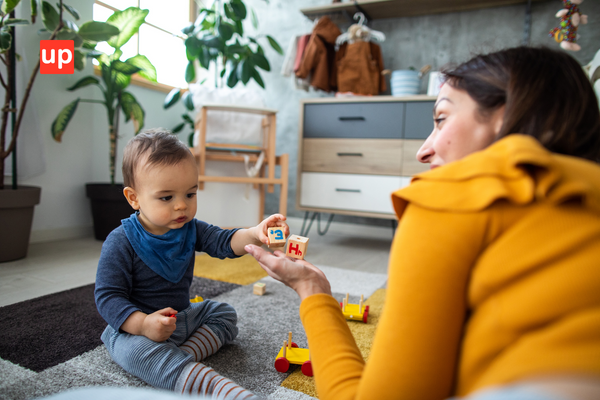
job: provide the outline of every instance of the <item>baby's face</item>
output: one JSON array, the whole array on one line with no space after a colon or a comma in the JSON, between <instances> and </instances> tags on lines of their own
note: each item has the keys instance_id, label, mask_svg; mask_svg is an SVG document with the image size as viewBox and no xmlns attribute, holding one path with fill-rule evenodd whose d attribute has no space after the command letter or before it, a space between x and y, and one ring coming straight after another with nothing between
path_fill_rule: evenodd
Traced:
<instances>
[{"instance_id":1,"label":"baby's face","mask_svg":"<svg viewBox=\"0 0 600 400\"><path fill-rule=\"evenodd\" d=\"M140 213L139 218L145 229L152 234L161 235L172 229L178 229L194 218L197 208L197 202L196 193L198 185L198 174L195 161L191 156L174 165L165 166L159 165L149 166L142 164L136 172L136 191Z\"/></svg>"}]
</instances>

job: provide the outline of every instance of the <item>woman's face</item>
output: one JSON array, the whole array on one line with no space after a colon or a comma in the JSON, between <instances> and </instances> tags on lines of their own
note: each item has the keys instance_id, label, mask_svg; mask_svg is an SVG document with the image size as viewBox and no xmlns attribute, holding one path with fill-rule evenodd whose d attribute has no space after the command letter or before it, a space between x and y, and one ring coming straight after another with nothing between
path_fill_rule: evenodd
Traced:
<instances>
[{"instance_id":1,"label":"woman's face","mask_svg":"<svg viewBox=\"0 0 600 400\"><path fill-rule=\"evenodd\" d=\"M432 169L462 158L474 152L484 149L495 141L502 125L504 113L504 106L494 111L487 117L482 116L478 111L478 105L465 91L456 89L446 83L441 88L433 111L434 129L417 153L417 159L423 163L430 163Z\"/></svg>"}]
</instances>

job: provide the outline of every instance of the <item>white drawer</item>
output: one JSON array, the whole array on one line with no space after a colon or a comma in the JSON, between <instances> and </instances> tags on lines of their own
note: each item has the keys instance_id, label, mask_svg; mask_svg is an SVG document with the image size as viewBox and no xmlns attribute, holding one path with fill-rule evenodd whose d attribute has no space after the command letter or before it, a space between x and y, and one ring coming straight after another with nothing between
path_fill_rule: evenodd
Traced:
<instances>
[{"instance_id":1,"label":"white drawer","mask_svg":"<svg viewBox=\"0 0 600 400\"><path fill-rule=\"evenodd\" d=\"M391 201L391 193L404 186L408 185L411 177L372 175L321 173L306 172L301 174L301 193L300 202L302 207L309 207L392 214L394 213Z\"/></svg>"}]
</instances>

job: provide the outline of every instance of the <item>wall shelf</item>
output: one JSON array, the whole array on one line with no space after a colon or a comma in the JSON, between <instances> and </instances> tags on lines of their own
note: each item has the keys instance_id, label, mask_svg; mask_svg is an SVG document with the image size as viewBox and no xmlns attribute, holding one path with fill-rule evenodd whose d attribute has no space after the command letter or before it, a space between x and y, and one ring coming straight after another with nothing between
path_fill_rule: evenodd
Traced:
<instances>
[{"instance_id":1,"label":"wall shelf","mask_svg":"<svg viewBox=\"0 0 600 400\"><path fill-rule=\"evenodd\" d=\"M345 16L351 18L354 13L358 11L363 11L369 20L377 19L405 17L411 17L423 15L465 11L521 4L526 4L528 0L422 0L418 1L410 0L364 0L351 2L333 3L322 6L301 9L300 11L308 18L313 19L326 15L333 18ZM544 1L542 0L532 0L535 1Z\"/></svg>"}]
</instances>

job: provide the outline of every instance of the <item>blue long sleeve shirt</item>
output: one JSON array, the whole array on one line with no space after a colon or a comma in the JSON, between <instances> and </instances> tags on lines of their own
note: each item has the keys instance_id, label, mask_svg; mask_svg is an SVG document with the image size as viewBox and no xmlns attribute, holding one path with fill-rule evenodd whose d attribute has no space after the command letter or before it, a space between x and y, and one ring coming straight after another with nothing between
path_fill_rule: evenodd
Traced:
<instances>
[{"instance_id":1,"label":"blue long sleeve shirt","mask_svg":"<svg viewBox=\"0 0 600 400\"><path fill-rule=\"evenodd\" d=\"M97 271L95 287L95 299L98 311L108 324L117 330L133 312L140 311L149 314L170 306L179 312L189 306L189 290L192 280L195 261L195 256L191 259L183 278L177 283L170 282L153 271L140 259L133 249L122 226L120 226L109 234L103 245ZM211 256L222 259L237 257L231 248L231 238L237 229L226 230L195 219L189 223L196 223L196 241L195 250L205 252Z\"/></svg>"}]
</instances>

